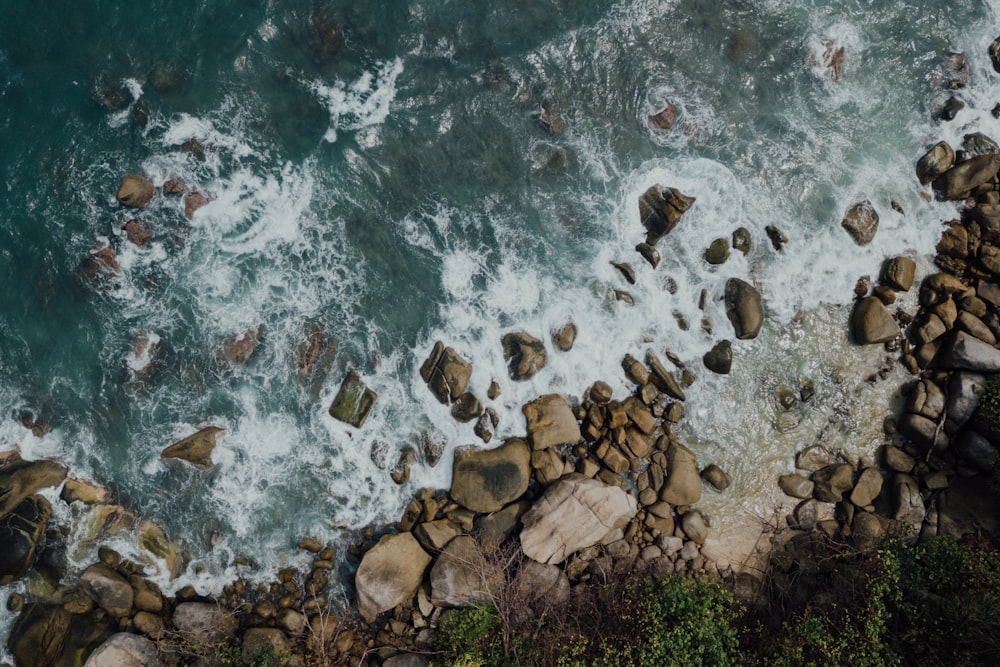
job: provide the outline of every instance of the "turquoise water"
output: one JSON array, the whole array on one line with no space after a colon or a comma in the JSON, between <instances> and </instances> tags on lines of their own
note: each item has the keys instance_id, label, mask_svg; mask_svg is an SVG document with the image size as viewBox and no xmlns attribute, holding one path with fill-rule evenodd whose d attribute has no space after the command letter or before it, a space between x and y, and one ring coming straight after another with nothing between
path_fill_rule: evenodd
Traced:
<instances>
[{"instance_id":1,"label":"turquoise water","mask_svg":"<svg viewBox=\"0 0 1000 667\"><path fill-rule=\"evenodd\" d=\"M705 456L725 462L746 495L761 485L760 460L781 461L830 416L818 408L793 437L777 436L765 408L775 387L809 376L840 411L857 399L822 381L843 365L861 369L878 357L849 348L835 304L847 303L858 275L875 273L886 255L930 253L949 207L921 199L911 166L930 143L975 129L1000 135L990 110L999 97L986 51L996 25L996 7L982 2L495 2L487 6L442 0L379 3L223 1L119 3L54 0L42 3L7 3L0 29L0 314L0 451L20 445L26 457L55 456L114 491L118 500L165 527L193 556L183 580L208 585L232 572L232 556L250 553L264 570L288 558L304 533L337 542L350 529L395 518L415 487L448 485L449 449L475 441L471 425L457 425L420 382L416 371L437 338L475 364L471 389L483 398L492 377L502 381L500 436L523 431L520 403L544 391L578 395L596 378L627 391L620 363L623 354L671 348L698 371L683 429ZM699 367L701 354L731 332L718 298L731 275L761 283L770 324L759 340L738 342L735 375L715 378ZM161 194L139 216L154 234L150 246L131 247L118 227L136 214L118 206L113 195L122 174L141 171L159 185L173 175L213 200L188 223L180 199ZM642 238L635 199L654 182L678 187L699 202L659 248L664 262L654 272L632 249ZM499 336L520 328L541 338L570 319L581 329L577 345L526 384L506 381ZM373 415L361 431L336 423L325 413L340 381L353 368L381 395ZM208 423L224 427L210 474L165 465L158 459L162 447ZM968 105L951 124L938 124L947 51L967 52L972 85L957 92ZM313 382L300 382L293 357L311 322L336 343L328 371ZM418 461L406 486L393 485L387 469L424 431L449 442L442 465ZM873 201L882 221L874 243L858 249L838 221L853 200ZM116 250L123 274L99 289L79 284L75 273L84 256L108 243ZM153 376L144 386L129 382L129 342L140 334L161 340ZM224 341L261 324L263 341L246 367L232 368L217 359ZM754 249L711 268L700 257L710 241L748 227ZM668 98L677 108L677 126L665 132L647 120ZM16 418L26 409L54 427L44 438L31 435ZM843 73L837 80L823 61L828 44L845 49ZM763 230L776 223L791 240L782 254L771 250ZM625 285L609 263L628 260L639 274L636 286ZM535 119L545 104L563 128L550 133ZM206 147L203 161L182 148L191 139ZM613 300L612 288L630 290L635 306ZM696 305L703 288L710 297L704 315ZM714 322L712 335L698 326L705 314ZM867 427L855 418L845 439Z\"/></svg>"}]
</instances>

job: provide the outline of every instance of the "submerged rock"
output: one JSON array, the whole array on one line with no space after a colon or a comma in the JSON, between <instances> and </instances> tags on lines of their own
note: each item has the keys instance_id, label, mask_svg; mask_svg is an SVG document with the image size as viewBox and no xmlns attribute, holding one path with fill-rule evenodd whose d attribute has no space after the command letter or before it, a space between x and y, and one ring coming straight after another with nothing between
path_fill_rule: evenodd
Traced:
<instances>
[{"instance_id":1,"label":"submerged rock","mask_svg":"<svg viewBox=\"0 0 1000 667\"><path fill-rule=\"evenodd\" d=\"M198 192L193 192L185 197L184 202L184 215L189 220L193 220L194 214L201 208L208 204L211 200L204 195Z\"/></svg>"},{"instance_id":2,"label":"submerged rock","mask_svg":"<svg viewBox=\"0 0 1000 667\"><path fill-rule=\"evenodd\" d=\"M149 243L152 239L152 235L143 223L139 219L135 218L129 220L121 226L121 230L125 232L127 240L135 245L140 247Z\"/></svg>"},{"instance_id":3,"label":"submerged rock","mask_svg":"<svg viewBox=\"0 0 1000 667\"><path fill-rule=\"evenodd\" d=\"M577 334L577 327L573 322L569 322L557 330L552 332L552 341L556 348L562 351L570 351L574 345ZM490 396L491 399L496 397Z\"/></svg>"},{"instance_id":4,"label":"submerged rock","mask_svg":"<svg viewBox=\"0 0 1000 667\"><path fill-rule=\"evenodd\" d=\"M338 420L351 425L357 428L361 428L369 415L378 397L376 393L365 385L356 371L351 371L345 378L329 409L330 416Z\"/></svg>"},{"instance_id":5,"label":"submerged rock","mask_svg":"<svg viewBox=\"0 0 1000 667\"><path fill-rule=\"evenodd\" d=\"M672 130L676 123L676 109L674 105L665 99L663 108L655 113L649 116L650 122L656 127L662 130Z\"/></svg>"},{"instance_id":6,"label":"submerged rock","mask_svg":"<svg viewBox=\"0 0 1000 667\"><path fill-rule=\"evenodd\" d=\"M263 335L263 324L256 327L252 327L235 337L226 341L221 352L221 357L230 363L237 366L246 364L249 359L253 354Z\"/></svg>"}]
</instances>

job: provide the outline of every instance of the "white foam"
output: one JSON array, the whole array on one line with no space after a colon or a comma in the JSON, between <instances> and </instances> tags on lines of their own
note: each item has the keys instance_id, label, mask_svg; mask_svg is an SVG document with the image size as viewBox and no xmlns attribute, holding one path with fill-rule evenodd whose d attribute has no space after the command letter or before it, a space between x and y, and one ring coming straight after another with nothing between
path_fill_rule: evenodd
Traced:
<instances>
[{"instance_id":1,"label":"white foam","mask_svg":"<svg viewBox=\"0 0 1000 667\"><path fill-rule=\"evenodd\" d=\"M319 80L305 83L320 99L326 105L331 117L330 126L324 137L327 142L332 143L336 142L338 131L362 130L382 123L390 114L390 106L396 94L396 81L403 70L403 61L398 58L380 66L375 73L365 72L355 81L349 84L338 82L330 86Z\"/></svg>"}]
</instances>

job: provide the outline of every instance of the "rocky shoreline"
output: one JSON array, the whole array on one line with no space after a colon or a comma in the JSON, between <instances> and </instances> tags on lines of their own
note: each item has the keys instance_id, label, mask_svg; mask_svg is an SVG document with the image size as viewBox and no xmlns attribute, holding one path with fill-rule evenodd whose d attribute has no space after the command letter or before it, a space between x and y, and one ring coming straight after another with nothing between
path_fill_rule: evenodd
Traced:
<instances>
[{"instance_id":1,"label":"rocky shoreline","mask_svg":"<svg viewBox=\"0 0 1000 667\"><path fill-rule=\"evenodd\" d=\"M721 565L707 542L712 520L696 507L706 487L725 493L730 477L716 465L702 465L670 428L684 417L686 393L696 374L675 356L647 349L641 360L626 354L621 365L632 391L616 398L610 384L596 381L578 398L547 394L523 404L524 433L490 449L472 446L455 449L449 490L420 489L395 524L366 530L347 555L356 565L353 604L333 612L328 590L336 575L335 550L308 537L298 544L311 562L306 569L286 568L268 582L233 581L214 597L187 587L167 597L145 572L164 565L172 579L182 570L184 553L159 527L112 502L109 490L76 478L58 461L21 461L16 453L0 454L0 541L11 546L0 555L0 585L20 580L32 567L38 584L8 598L8 608L18 614L6 644L17 665L103 666L217 664L223 651L234 660L279 655L290 665L428 665L435 629L447 610L496 601L512 585L521 604L556 606L576 587L605 583L617 572L719 579L750 600L761 583L754 570ZM958 218L947 222L933 258L938 270L921 276L912 258L888 258L874 287L866 276L858 281L848 329L858 345L882 345L914 378L900 388L906 399L902 414L885 422L886 439L875 460L849 461L819 444L803 449L777 484L796 503L771 545L793 553L819 536L870 549L890 534L916 539L997 530L995 482L1000 437L1000 146L985 134L968 134L959 151L941 141L916 162L916 175L926 195L958 203ZM60 487L60 498L87 519L90 545L112 535L134 535L148 562L131 561L106 546L72 584L36 554L52 513L51 503L38 491ZM497 429L497 414L489 405L502 391L495 378L481 399L469 387L473 366L452 348L438 341L419 371L430 392L487 445ZM656 244L674 229L696 200L668 186L656 185L642 195L637 203L645 235L635 250L653 271L660 262ZM760 289L734 277L723 289L727 316L737 340L754 339L766 316ZM116 198L124 206L140 209L159 193L181 197L188 220L211 200L171 178L158 189L140 174L124 177ZM546 342L525 332L511 332L500 340L511 383L529 379L548 363ZM329 409L330 416L360 429L379 397L353 372L347 375ZM211 467L216 427L206 427L162 451L195 467ZM868 244L878 231L878 212L866 199L845 211L843 228L858 245ZM105 246L80 264L80 279L99 282L120 270L112 249ZM264 332L255 327L225 343L219 357L224 363L245 364ZM706 262L724 263L731 249L746 252L752 239L742 227L728 239L716 239L704 252ZM728 374L735 363L731 341L723 338L701 360L706 372ZM297 362L304 377L323 356L322 331L309 333ZM133 379L142 382L158 339L135 341ZM572 350L577 326L570 322L549 334L554 354ZM127 242L142 245L150 233L138 217L121 227ZM917 312L897 307L897 295L917 287ZM415 458L402 457L391 475L402 485ZM625 283L634 283L636 269L625 261L613 263ZM779 229L768 227L768 239L779 252L788 241ZM616 300L634 303L627 289L615 289ZM990 51L999 73L1000 39ZM25 415L25 427L44 429L31 415ZM792 402L812 399L806 386Z\"/></svg>"}]
</instances>

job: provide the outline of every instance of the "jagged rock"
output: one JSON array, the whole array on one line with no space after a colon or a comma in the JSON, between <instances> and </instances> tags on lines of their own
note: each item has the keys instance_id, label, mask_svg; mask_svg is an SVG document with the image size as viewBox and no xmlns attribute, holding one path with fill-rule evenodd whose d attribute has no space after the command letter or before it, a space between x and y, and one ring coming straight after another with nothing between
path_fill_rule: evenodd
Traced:
<instances>
[{"instance_id":1,"label":"jagged rock","mask_svg":"<svg viewBox=\"0 0 1000 667\"><path fill-rule=\"evenodd\" d=\"M54 461L46 460L37 461L19 461L0 467L0 517L4 517L11 512L28 497L45 488L57 486L65 479L68 471L66 467Z\"/></svg>"},{"instance_id":2,"label":"jagged rock","mask_svg":"<svg viewBox=\"0 0 1000 667\"><path fill-rule=\"evenodd\" d=\"M508 366L508 372L511 379L517 381L530 379L547 364L547 354L542 341L523 332L505 334L502 338L503 355Z\"/></svg>"},{"instance_id":3,"label":"jagged rock","mask_svg":"<svg viewBox=\"0 0 1000 667\"><path fill-rule=\"evenodd\" d=\"M997 174L1000 167L1000 157L992 153L971 158L955 165L933 180L932 185L939 199L950 200L965 199L973 189L993 179Z\"/></svg>"},{"instance_id":4,"label":"jagged rock","mask_svg":"<svg viewBox=\"0 0 1000 667\"><path fill-rule=\"evenodd\" d=\"M211 643L226 639L234 633L239 625L235 616L218 605L213 603L201 602L182 602L175 608L172 618L172 624L192 642Z\"/></svg>"},{"instance_id":5,"label":"jagged rock","mask_svg":"<svg viewBox=\"0 0 1000 667\"><path fill-rule=\"evenodd\" d=\"M871 505L881 492L883 483L883 479L879 469L872 467L863 469L850 495L850 499L853 504L861 508Z\"/></svg>"},{"instance_id":6,"label":"jagged rock","mask_svg":"<svg viewBox=\"0 0 1000 667\"><path fill-rule=\"evenodd\" d=\"M161 458L175 458L184 460L196 467L210 469L214 464L211 457L212 452L216 444L216 435L224 430L218 427L210 426L201 429L194 434L183 439L165 448L161 453Z\"/></svg>"},{"instance_id":7,"label":"jagged rock","mask_svg":"<svg viewBox=\"0 0 1000 667\"><path fill-rule=\"evenodd\" d=\"M955 152L947 142L941 141L933 147L916 162L916 174L922 186L930 183L953 166L956 157Z\"/></svg>"},{"instance_id":8,"label":"jagged rock","mask_svg":"<svg viewBox=\"0 0 1000 667\"><path fill-rule=\"evenodd\" d=\"M898 291L907 291L911 288L914 281L915 270L916 266L915 261L910 258L901 256L887 260L883 267L882 279L894 289Z\"/></svg>"},{"instance_id":9,"label":"jagged rock","mask_svg":"<svg viewBox=\"0 0 1000 667\"><path fill-rule=\"evenodd\" d=\"M754 338L758 335L764 320L764 313L763 304L760 292L751 285L737 278L732 278L727 281L725 289L725 302L727 316L734 328L736 338L741 340Z\"/></svg>"},{"instance_id":10,"label":"jagged rock","mask_svg":"<svg viewBox=\"0 0 1000 667\"><path fill-rule=\"evenodd\" d=\"M832 464L817 471L813 474L814 492L814 497L821 502L841 502L844 493L852 489L853 468L848 464Z\"/></svg>"},{"instance_id":11,"label":"jagged rock","mask_svg":"<svg viewBox=\"0 0 1000 667\"><path fill-rule=\"evenodd\" d=\"M884 343L895 339L899 334L899 326L883 303L876 297L867 297L857 301L853 309L851 317L851 326L853 335L856 342L862 345Z\"/></svg>"},{"instance_id":12,"label":"jagged rock","mask_svg":"<svg viewBox=\"0 0 1000 667\"><path fill-rule=\"evenodd\" d=\"M565 444L576 445L581 439L581 435L579 425L572 410L564 398L556 393L542 396L524 405L522 409L527 421L527 429L533 448L537 450Z\"/></svg>"},{"instance_id":13,"label":"jagged rock","mask_svg":"<svg viewBox=\"0 0 1000 667\"><path fill-rule=\"evenodd\" d=\"M550 486L522 519L521 544L525 555L541 563L559 564L575 552L601 542L610 533L622 529L636 515L637 503L632 495L617 487L574 473L562 478Z\"/></svg>"},{"instance_id":14,"label":"jagged rock","mask_svg":"<svg viewBox=\"0 0 1000 667\"><path fill-rule=\"evenodd\" d=\"M672 398L681 401L685 400L686 396L681 386L671 373L667 370L653 350L647 350L645 357L645 361L649 368L649 373L648 380L654 384L658 389ZM645 384L643 381L640 385Z\"/></svg>"},{"instance_id":15,"label":"jagged rock","mask_svg":"<svg viewBox=\"0 0 1000 667\"><path fill-rule=\"evenodd\" d=\"M432 566L430 575L431 589L431 602L438 607L460 607L489 602L488 587L496 584L486 579L486 562L483 552L471 536L464 535L456 537L450 541Z\"/></svg>"},{"instance_id":16,"label":"jagged rock","mask_svg":"<svg viewBox=\"0 0 1000 667\"><path fill-rule=\"evenodd\" d=\"M441 403L448 403L465 392L473 369L472 364L466 361L451 347L445 347L439 340L434 346L433 350L420 369L421 376Z\"/></svg>"},{"instance_id":17,"label":"jagged rock","mask_svg":"<svg viewBox=\"0 0 1000 667\"><path fill-rule=\"evenodd\" d=\"M93 652L84 664L84 667L157 667L162 664L156 644L149 639L130 633L120 632L111 636Z\"/></svg>"},{"instance_id":18,"label":"jagged rock","mask_svg":"<svg viewBox=\"0 0 1000 667\"><path fill-rule=\"evenodd\" d=\"M365 385L356 371L350 371L343 381L329 409L330 416L338 420L351 425L357 428L361 428L369 415L378 397L376 393Z\"/></svg>"},{"instance_id":19,"label":"jagged rock","mask_svg":"<svg viewBox=\"0 0 1000 667\"><path fill-rule=\"evenodd\" d=\"M842 221L842 226L857 244L863 246L871 242L878 229L879 217L870 201L866 200L853 204L846 213Z\"/></svg>"},{"instance_id":20,"label":"jagged rock","mask_svg":"<svg viewBox=\"0 0 1000 667\"><path fill-rule=\"evenodd\" d=\"M707 369L718 374L727 374L731 372L733 357L731 340L723 340L718 343L704 355L703 362Z\"/></svg>"},{"instance_id":21,"label":"jagged rock","mask_svg":"<svg viewBox=\"0 0 1000 667\"><path fill-rule=\"evenodd\" d=\"M655 184L647 190L639 199L639 207L640 219L647 231L646 243L653 246L679 223L681 217L696 200L692 197L687 197L674 188L664 188Z\"/></svg>"},{"instance_id":22,"label":"jagged rock","mask_svg":"<svg viewBox=\"0 0 1000 667\"><path fill-rule=\"evenodd\" d=\"M798 474L787 474L779 477L778 484L782 491L786 494L793 497L803 499L812 497L814 488L814 484L810 479Z\"/></svg>"},{"instance_id":23,"label":"jagged rock","mask_svg":"<svg viewBox=\"0 0 1000 667\"><path fill-rule=\"evenodd\" d=\"M530 450L524 440L515 438L492 450L480 450L469 448L460 448L455 451L454 464L450 494L453 500L466 508L478 512L494 512L517 499L525 492L530 481Z\"/></svg>"},{"instance_id":24,"label":"jagged rock","mask_svg":"<svg viewBox=\"0 0 1000 667\"><path fill-rule=\"evenodd\" d=\"M78 583L80 587L94 598L98 606L113 617L123 617L130 614L134 598L134 592L128 582L118 573L102 563L95 563L87 568L80 576Z\"/></svg>"},{"instance_id":25,"label":"jagged rock","mask_svg":"<svg viewBox=\"0 0 1000 667\"><path fill-rule=\"evenodd\" d=\"M39 495L30 495L22 500L13 510L0 518L0 545L4 545L0 552L0 587L9 584L19 579L27 573L33 563L39 542L44 534L52 509L48 500Z\"/></svg>"},{"instance_id":26,"label":"jagged rock","mask_svg":"<svg viewBox=\"0 0 1000 667\"><path fill-rule=\"evenodd\" d=\"M376 545L365 554L359 566L355 579L358 611L367 622L373 623L377 615L411 599L422 581L431 559L410 532L382 536Z\"/></svg>"},{"instance_id":27,"label":"jagged rock","mask_svg":"<svg viewBox=\"0 0 1000 667\"><path fill-rule=\"evenodd\" d=\"M940 368L950 370L965 370L991 373L1000 371L1000 350L963 331L955 331L935 358L935 365Z\"/></svg>"},{"instance_id":28,"label":"jagged rock","mask_svg":"<svg viewBox=\"0 0 1000 667\"><path fill-rule=\"evenodd\" d=\"M120 184L116 193L116 199L123 205L133 208L143 208L149 204L155 193L155 189L153 185L149 180L142 176L137 174L132 173L124 176Z\"/></svg>"},{"instance_id":29,"label":"jagged rock","mask_svg":"<svg viewBox=\"0 0 1000 667\"><path fill-rule=\"evenodd\" d=\"M702 484L698 471L696 456L692 451L679 443L671 441L667 447L665 454L667 461L667 475L660 496L662 500L675 506L693 504L700 498L702 490Z\"/></svg>"},{"instance_id":30,"label":"jagged rock","mask_svg":"<svg viewBox=\"0 0 1000 667\"><path fill-rule=\"evenodd\" d=\"M574 323L569 322L552 333L552 341L556 348L562 351L570 351L574 344L577 334L577 328Z\"/></svg>"}]
</instances>

